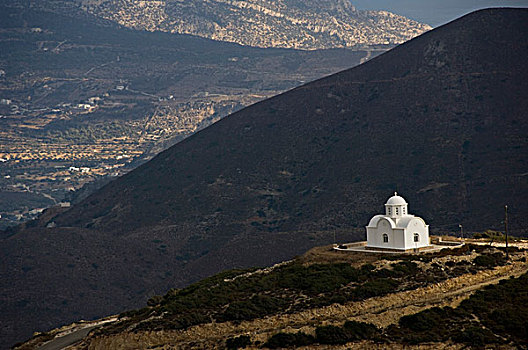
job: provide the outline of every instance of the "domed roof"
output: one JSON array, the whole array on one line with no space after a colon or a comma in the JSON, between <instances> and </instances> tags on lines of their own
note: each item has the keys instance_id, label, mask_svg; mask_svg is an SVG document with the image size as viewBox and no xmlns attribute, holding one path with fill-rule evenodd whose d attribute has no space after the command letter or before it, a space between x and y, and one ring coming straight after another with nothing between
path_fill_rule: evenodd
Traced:
<instances>
[{"instance_id":1,"label":"domed roof","mask_svg":"<svg viewBox=\"0 0 528 350\"><path fill-rule=\"evenodd\" d=\"M386 205L403 205L407 204L407 203L403 197L397 195L397 191L396 193L395 191L394 196L390 197L386 203Z\"/></svg>"}]
</instances>

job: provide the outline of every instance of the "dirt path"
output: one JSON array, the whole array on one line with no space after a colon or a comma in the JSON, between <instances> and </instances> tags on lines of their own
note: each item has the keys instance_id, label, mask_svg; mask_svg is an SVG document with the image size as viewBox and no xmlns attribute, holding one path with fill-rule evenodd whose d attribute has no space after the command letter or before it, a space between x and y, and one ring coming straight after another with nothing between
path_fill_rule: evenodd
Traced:
<instances>
[{"instance_id":1,"label":"dirt path","mask_svg":"<svg viewBox=\"0 0 528 350\"><path fill-rule=\"evenodd\" d=\"M72 344L79 341L88 335L90 331L98 326L90 326L92 327L87 327L58 338L54 339L51 341L38 348L38 350L59 350L63 349Z\"/></svg>"},{"instance_id":2,"label":"dirt path","mask_svg":"<svg viewBox=\"0 0 528 350\"><path fill-rule=\"evenodd\" d=\"M467 274L425 287L420 288L342 305L337 304L321 308L306 310L293 314L273 316L252 321L246 321L236 324L230 322L224 323L199 325L182 331L148 332L120 334L112 337L92 339L89 349L104 349L108 348L127 349L154 347L159 344L170 344L178 349L193 348L213 348L230 336L246 334L250 335L253 341L266 341L270 335L280 331L289 332L303 331L312 334L316 326L330 324L341 324L346 320L354 319L361 321L367 321L381 327L396 323L402 316L415 313L434 306L456 306L474 291L486 285L497 283L501 280L513 276L517 277L528 271L528 264L516 260L510 264L476 274Z\"/></svg>"},{"instance_id":3,"label":"dirt path","mask_svg":"<svg viewBox=\"0 0 528 350\"><path fill-rule=\"evenodd\" d=\"M360 60L360 64L362 64L369 60L372 56L372 52L373 51L369 50L367 51L367 55Z\"/></svg>"},{"instance_id":4,"label":"dirt path","mask_svg":"<svg viewBox=\"0 0 528 350\"><path fill-rule=\"evenodd\" d=\"M89 332L105 324L114 322L118 319L115 315L110 317L95 321L83 321L59 328L49 332L54 338L48 341L43 342L37 338L30 340L21 346L16 348L16 350L32 350L36 349L41 350L58 350L65 349L69 346L80 341L89 334Z\"/></svg>"}]
</instances>

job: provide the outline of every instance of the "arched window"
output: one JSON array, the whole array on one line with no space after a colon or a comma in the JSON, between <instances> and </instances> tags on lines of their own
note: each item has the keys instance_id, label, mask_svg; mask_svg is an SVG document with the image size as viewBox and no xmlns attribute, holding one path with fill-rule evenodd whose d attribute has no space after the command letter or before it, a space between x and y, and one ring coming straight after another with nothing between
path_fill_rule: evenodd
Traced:
<instances>
[{"instance_id":1,"label":"arched window","mask_svg":"<svg viewBox=\"0 0 528 350\"><path fill-rule=\"evenodd\" d=\"M388 243L389 242L389 238L387 233L384 233L383 236L383 241L384 243Z\"/></svg>"},{"instance_id":2,"label":"arched window","mask_svg":"<svg viewBox=\"0 0 528 350\"><path fill-rule=\"evenodd\" d=\"M414 233L414 242L419 242L420 240L419 234L418 233Z\"/></svg>"},{"instance_id":3,"label":"arched window","mask_svg":"<svg viewBox=\"0 0 528 350\"><path fill-rule=\"evenodd\" d=\"M392 215L392 211L390 207L388 209L388 214L389 216Z\"/></svg>"},{"instance_id":4,"label":"arched window","mask_svg":"<svg viewBox=\"0 0 528 350\"><path fill-rule=\"evenodd\" d=\"M399 209L397 206L395 209L395 214L398 215L399 215Z\"/></svg>"}]
</instances>

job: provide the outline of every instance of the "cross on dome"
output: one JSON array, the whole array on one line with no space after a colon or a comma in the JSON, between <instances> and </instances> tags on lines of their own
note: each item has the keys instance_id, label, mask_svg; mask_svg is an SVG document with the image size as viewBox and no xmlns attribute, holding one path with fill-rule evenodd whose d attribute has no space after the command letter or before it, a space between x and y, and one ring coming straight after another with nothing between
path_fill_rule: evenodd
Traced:
<instances>
[{"instance_id":1,"label":"cross on dome","mask_svg":"<svg viewBox=\"0 0 528 350\"><path fill-rule=\"evenodd\" d=\"M387 200L386 205L407 205L407 203L405 199L397 194L397 192L394 192L394 196L391 197Z\"/></svg>"}]
</instances>

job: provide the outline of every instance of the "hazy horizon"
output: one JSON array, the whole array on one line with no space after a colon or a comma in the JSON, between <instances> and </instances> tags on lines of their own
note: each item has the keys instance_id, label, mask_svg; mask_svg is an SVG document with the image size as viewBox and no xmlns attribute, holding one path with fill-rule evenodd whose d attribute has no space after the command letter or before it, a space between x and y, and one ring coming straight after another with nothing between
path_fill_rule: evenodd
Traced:
<instances>
[{"instance_id":1,"label":"hazy horizon","mask_svg":"<svg viewBox=\"0 0 528 350\"><path fill-rule=\"evenodd\" d=\"M430 25L436 27L446 23L473 11L480 9L492 7L528 7L528 0L453 0L445 0L441 1L435 0L350 0L356 8L364 10L385 10L399 14Z\"/></svg>"}]
</instances>

